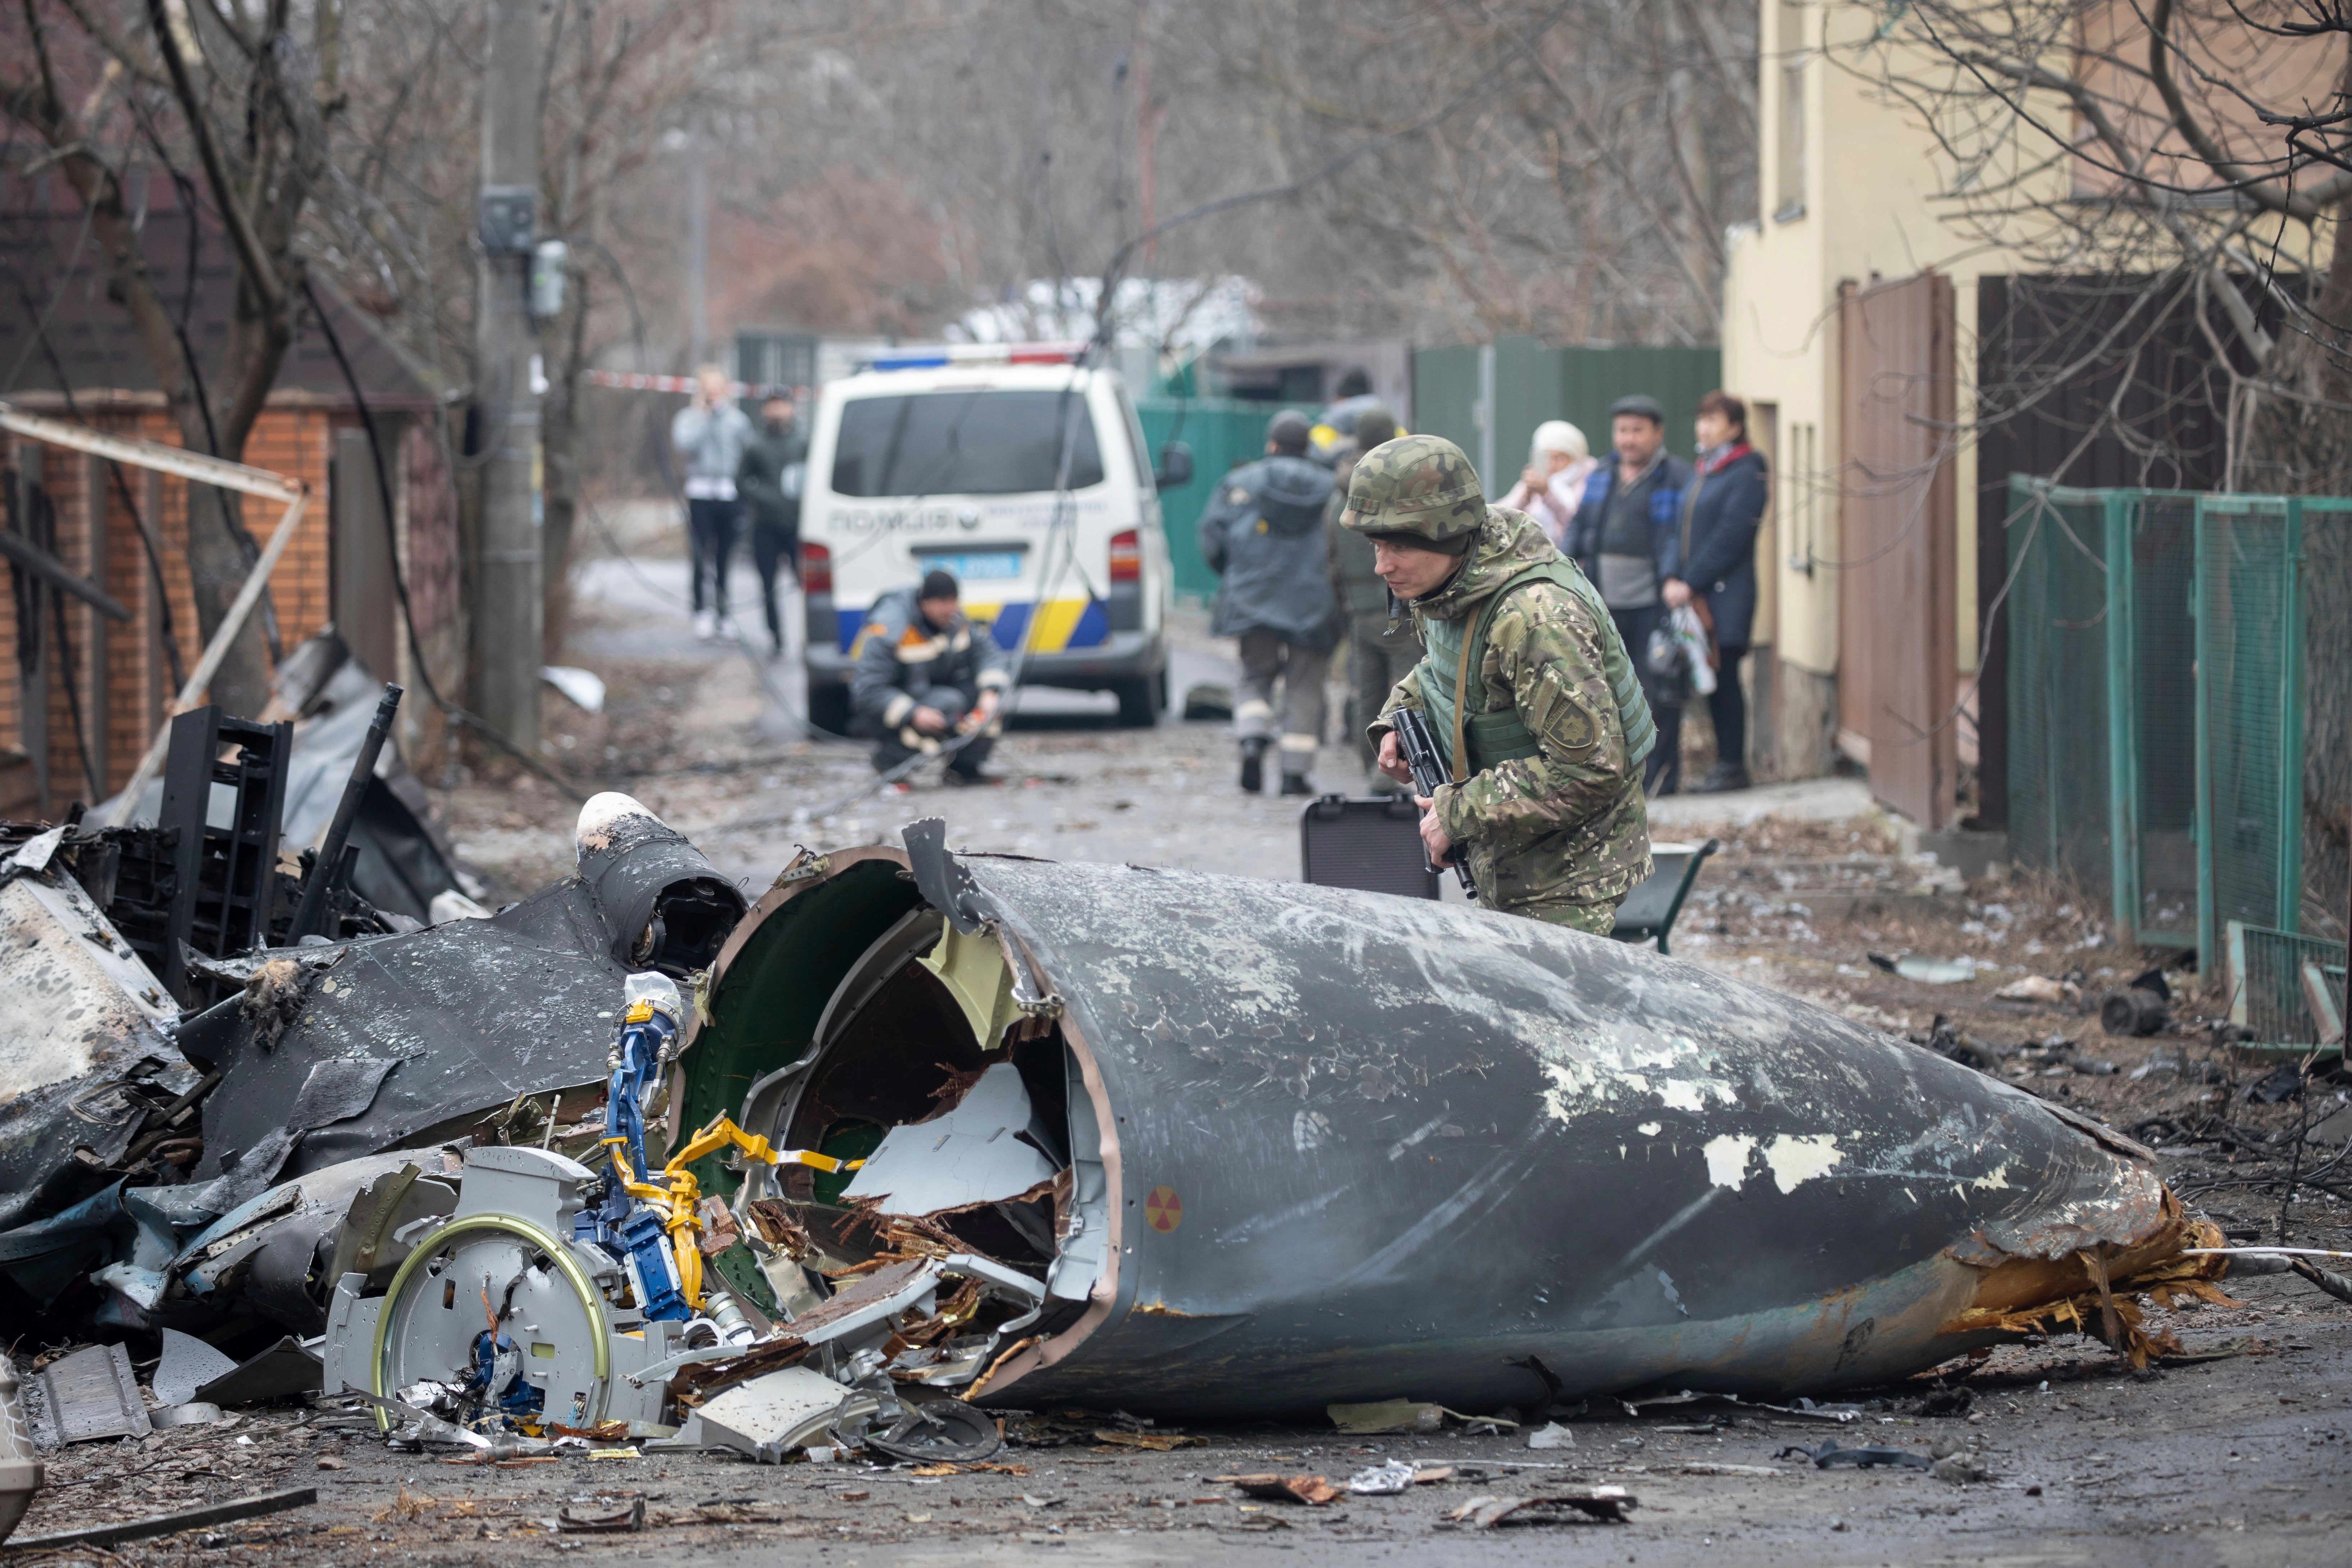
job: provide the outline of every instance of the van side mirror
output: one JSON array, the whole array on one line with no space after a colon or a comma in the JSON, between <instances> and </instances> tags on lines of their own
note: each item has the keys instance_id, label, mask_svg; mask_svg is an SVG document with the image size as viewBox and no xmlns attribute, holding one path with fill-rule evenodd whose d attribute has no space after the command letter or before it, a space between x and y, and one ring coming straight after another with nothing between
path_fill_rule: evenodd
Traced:
<instances>
[{"instance_id":1,"label":"van side mirror","mask_svg":"<svg viewBox=\"0 0 2352 1568\"><path fill-rule=\"evenodd\" d=\"M1159 455L1159 464L1154 476L1156 489L1161 491L1182 487L1190 483L1194 474L1193 457L1189 445L1181 441L1171 441L1163 446Z\"/></svg>"}]
</instances>

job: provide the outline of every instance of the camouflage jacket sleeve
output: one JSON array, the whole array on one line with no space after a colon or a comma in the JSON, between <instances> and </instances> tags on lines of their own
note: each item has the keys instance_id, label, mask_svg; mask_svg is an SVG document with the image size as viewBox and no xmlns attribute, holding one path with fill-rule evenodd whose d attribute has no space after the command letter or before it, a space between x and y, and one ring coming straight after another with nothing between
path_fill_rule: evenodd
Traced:
<instances>
[{"instance_id":1,"label":"camouflage jacket sleeve","mask_svg":"<svg viewBox=\"0 0 2352 1568\"><path fill-rule=\"evenodd\" d=\"M1513 708L1538 742L1538 754L1507 761L1440 791L1434 802L1441 822L1455 840L1523 841L1571 826L1613 805L1627 779L1626 749L1613 699L1603 673L1601 632L1591 610L1570 591L1544 582L1513 591L1495 613L1481 672L1489 709Z\"/></svg>"},{"instance_id":2,"label":"camouflage jacket sleeve","mask_svg":"<svg viewBox=\"0 0 2352 1568\"><path fill-rule=\"evenodd\" d=\"M1378 716L1367 728L1367 735L1371 744L1377 749L1381 738L1393 728L1389 721L1391 714L1402 709L1418 709L1423 706L1415 680L1415 673L1421 666L1417 664L1393 686Z\"/></svg>"}]
</instances>

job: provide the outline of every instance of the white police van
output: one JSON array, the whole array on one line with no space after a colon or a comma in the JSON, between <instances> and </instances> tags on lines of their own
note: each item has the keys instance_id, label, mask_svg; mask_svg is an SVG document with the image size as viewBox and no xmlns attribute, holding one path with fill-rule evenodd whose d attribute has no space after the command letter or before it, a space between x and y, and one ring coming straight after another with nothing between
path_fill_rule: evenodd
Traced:
<instances>
[{"instance_id":1,"label":"white police van","mask_svg":"<svg viewBox=\"0 0 2352 1568\"><path fill-rule=\"evenodd\" d=\"M1190 452L1172 443L1155 472L1125 386L1116 371L1085 366L1082 344L930 346L887 351L863 371L823 386L811 437L801 525L809 717L823 729L844 731L849 716L848 681L871 604L940 568L958 578L967 616L991 624L996 641L1014 656L1022 683L1114 693L1122 723L1150 726L1167 704L1166 616L1172 579L1157 492L1190 479Z\"/></svg>"}]
</instances>

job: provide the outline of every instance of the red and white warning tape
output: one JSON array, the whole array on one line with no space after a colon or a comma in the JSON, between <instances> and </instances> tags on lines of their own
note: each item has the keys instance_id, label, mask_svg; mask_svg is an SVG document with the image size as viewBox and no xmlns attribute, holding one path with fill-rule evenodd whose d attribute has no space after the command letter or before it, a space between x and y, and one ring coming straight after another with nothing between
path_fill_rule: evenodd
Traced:
<instances>
[{"instance_id":1,"label":"red and white warning tape","mask_svg":"<svg viewBox=\"0 0 2352 1568\"><path fill-rule=\"evenodd\" d=\"M698 388L694 377L592 370L585 372L583 378L592 385L625 390L645 390L673 394L691 394ZM793 397L805 397L807 389L781 385L731 382L728 384L730 397L763 397L779 395Z\"/></svg>"}]
</instances>

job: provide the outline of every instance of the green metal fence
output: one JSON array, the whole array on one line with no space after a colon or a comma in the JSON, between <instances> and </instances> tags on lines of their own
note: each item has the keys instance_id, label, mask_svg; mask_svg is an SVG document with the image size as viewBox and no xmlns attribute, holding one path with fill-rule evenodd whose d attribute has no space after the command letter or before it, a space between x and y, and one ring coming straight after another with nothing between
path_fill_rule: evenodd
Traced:
<instances>
[{"instance_id":1,"label":"green metal fence","mask_svg":"<svg viewBox=\"0 0 2352 1568\"><path fill-rule=\"evenodd\" d=\"M1669 413L1669 447L1685 452L1689 440L1687 422L1700 395L1720 384L1720 353L1715 348L1549 348L1527 337L1506 337L1486 348L1475 344L1416 351L1413 360L1412 429L1452 438L1477 463L1491 495L1501 496L1517 479L1537 425L1559 417L1577 423L1598 455L1609 447L1608 408L1619 396L1643 392L1659 398ZM1263 455L1265 425L1283 405L1246 400L1156 396L1138 400L1138 412L1148 446L1154 454L1170 439L1181 439L1192 448L1196 471L1191 484L1162 493L1162 512L1180 597L1206 599L1215 593L1216 580L1198 553L1197 523L1218 479L1231 468ZM1490 402L1494 425L1491 465L1481 457L1487 445L1481 417Z\"/></svg>"},{"instance_id":2,"label":"green metal fence","mask_svg":"<svg viewBox=\"0 0 2352 1568\"><path fill-rule=\"evenodd\" d=\"M2230 1020L2251 1031L2250 1047L2305 1051L2330 1033L2340 1033L2346 1007L2346 945L2231 920L2224 925ZM2319 1002L2330 1016L2315 1016L2314 984L2323 993Z\"/></svg>"},{"instance_id":3,"label":"green metal fence","mask_svg":"<svg viewBox=\"0 0 2352 1568\"><path fill-rule=\"evenodd\" d=\"M2011 849L2017 863L2065 872L2111 894L2119 934L2147 945L2192 946L2212 956L2226 921L2294 931L2300 918L2304 747L2302 537L2307 519L2323 527L2352 523L2352 501L2131 489L2074 490L2012 475L2007 514Z\"/></svg>"},{"instance_id":4,"label":"green metal fence","mask_svg":"<svg viewBox=\"0 0 2352 1568\"><path fill-rule=\"evenodd\" d=\"M2195 839L2199 708L2188 696L2196 689L2196 647L2187 622L2196 587L2196 495L2149 491L2118 495L2106 509L2108 559L2119 563L2118 624L2105 628L2111 679L2127 698L2112 708L2114 754L2131 759L2116 776L2115 819L2127 826L2114 842L2125 852L2117 863L2116 910L2132 911L2129 929L2143 944L2189 946L2198 943L2199 870Z\"/></svg>"},{"instance_id":5,"label":"green metal fence","mask_svg":"<svg viewBox=\"0 0 2352 1568\"><path fill-rule=\"evenodd\" d=\"M1219 480L1233 468L1265 455L1266 424L1284 405L1230 399L1147 398L1138 400L1138 413L1149 451L1156 456L1168 441L1183 440L1192 450L1195 474L1189 484L1161 492L1162 522L1173 564L1174 588L1180 597L1204 600L1213 595L1218 581L1198 552L1197 523ZM1303 409L1312 417L1317 409Z\"/></svg>"},{"instance_id":6,"label":"green metal fence","mask_svg":"<svg viewBox=\"0 0 2352 1568\"><path fill-rule=\"evenodd\" d=\"M1547 419L1568 419L1584 432L1596 455L1607 450L1610 441L1608 409L1619 397L1639 392L1656 396L1667 410L1670 448L1687 452L1690 423L1698 396L1721 385L1721 352L1714 347L1547 347L1531 338L1513 335L1486 345L1474 344L1420 350L1413 354L1413 428L1451 438L1473 458L1492 494L1506 492L1526 462L1534 429ZM1486 433L1481 418L1491 376L1492 462L1486 461Z\"/></svg>"},{"instance_id":7,"label":"green metal fence","mask_svg":"<svg viewBox=\"0 0 2352 1568\"><path fill-rule=\"evenodd\" d=\"M2007 600L2010 808L2010 849L2014 863L2064 873L2092 888L2106 887L2112 873L2109 682L2104 625L2107 592L2105 519L2103 500L2092 492L2063 490L2011 480L2006 533L2012 556Z\"/></svg>"}]
</instances>

